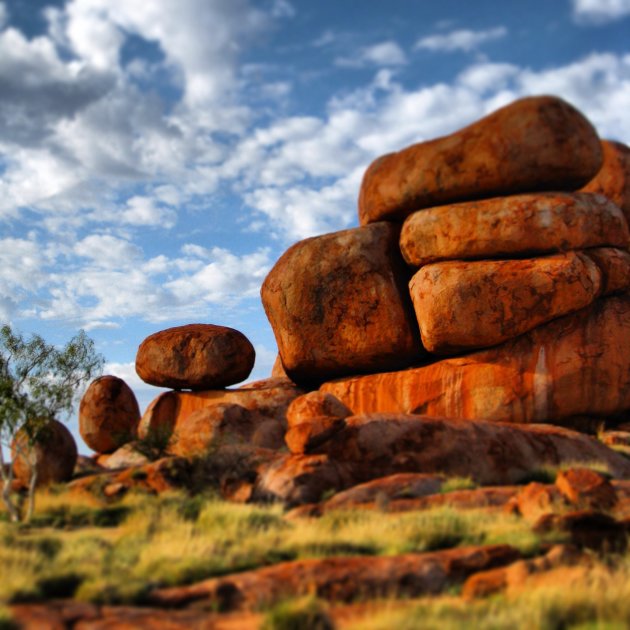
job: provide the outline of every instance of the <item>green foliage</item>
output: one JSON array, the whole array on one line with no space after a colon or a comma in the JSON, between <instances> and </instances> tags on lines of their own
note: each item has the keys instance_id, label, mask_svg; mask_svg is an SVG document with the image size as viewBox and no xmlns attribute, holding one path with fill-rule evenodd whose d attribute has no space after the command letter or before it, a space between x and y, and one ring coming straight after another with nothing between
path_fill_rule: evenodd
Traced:
<instances>
[{"instance_id":1,"label":"green foliage","mask_svg":"<svg viewBox=\"0 0 630 630\"><path fill-rule=\"evenodd\" d=\"M442 485L440 491L442 493L446 493L454 491L463 490L471 490L477 488L478 484L470 477L449 477Z\"/></svg>"},{"instance_id":2,"label":"green foliage","mask_svg":"<svg viewBox=\"0 0 630 630\"><path fill-rule=\"evenodd\" d=\"M39 430L51 419L57 418L72 411L79 388L101 372L104 358L95 352L93 341L82 330L61 349L49 344L40 335L34 335L28 340L11 330L10 326L4 325L0 330L0 434L3 438L12 437L18 428L23 427L31 439L35 439Z\"/></svg>"},{"instance_id":3,"label":"green foliage","mask_svg":"<svg viewBox=\"0 0 630 630\"><path fill-rule=\"evenodd\" d=\"M13 331L9 325L0 327L0 475L3 480L2 500L6 504L12 522L19 520L21 515L10 494L12 475L11 467L5 467L2 452L2 445L9 446L13 443L23 457L31 455L33 444L44 441L51 421L71 412L81 387L101 372L104 360L102 356L95 352L93 341L82 330L61 349L49 344L40 335L34 335L28 340ZM31 478L27 516L27 521L32 512L36 478L35 466L31 464ZM20 439L13 440L18 434Z\"/></svg>"}]
</instances>

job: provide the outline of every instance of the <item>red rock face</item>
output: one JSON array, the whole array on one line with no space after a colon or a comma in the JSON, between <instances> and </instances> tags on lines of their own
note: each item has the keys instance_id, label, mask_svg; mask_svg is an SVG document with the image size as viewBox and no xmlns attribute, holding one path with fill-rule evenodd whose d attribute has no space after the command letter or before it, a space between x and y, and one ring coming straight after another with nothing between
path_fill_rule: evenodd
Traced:
<instances>
[{"instance_id":1,"label":"red rock face","mask_svg":"<svg viewBox=\"0 0 630 630\"><path fill-rule=\"evenodd\" d=\"M228 390L212 390L196 392L183 392L177 391L161 393L147 408L141 420L137 433L141 439L153 437L164 442L168 442L175 428L182 431L190 415L198 411L215 407L223 404L239 406L257 417L255 431L260 427L260 423L271 418L286 427L286 411L292 400L305 392L286 379L270 379L265 383L255 383L250 387Z\"/></svg>"},{"instance_id":2,"label":"red rock face","mask_svg":"<svg viewBox=\"0 0 630 630\"><path fill-rule=\"evenodd\" d=\"M630 297L623 295L598 300L586 309L541 326L518 338L491 349L441 361L425 366L402 371L347 378L323 384L320 390L333 394L357 414L380 412L422 413L431 416L493 420L509 422L549 422L569 425L573 416L604 416L630 408Z\"/></svg>"},{"instance_id":3,"label":"red rock face","mask_svg":"<svg viewBox=\"0 0 630 630\"><path fill-rule=\"evenodd\" d=\"M37 486L43 486L68 481L72 477L78 456L76 443L70 431L60 422L52 420L41 435L41 439L29 447L27 436L22 432L18 432L11 446L11 453L15 478L24 485L28 485L31 475L31 461L36 466L37 474Z\"/></svg>"},{"instance_id":4,"label":"red rock face","mask_svg":"<svg viewBox=\"0 0 630 630\"><path fill-rule=\"evenodd\" d=\"M176 389L186 389L199 390L224 387L238 383L248 377L254 365L255 353L253 346L243 334L231 328L206 324L191 324L161 331L146 338L139 347L136 359L136 370L141 379L149 384Z\"/></svg>"},{"instance_id":5,"label":"red rock face","mask_svg":"<svg viewBox=\"0 0 630 630\"><path fill-rule=\"evenodd\" d=\"M186 416L180 417L174 428L167 452L177 455L188 457L210 454L227 446L242 445L250 445L276 449L281 448L284 444L285 423L278 419L268 418L254 411L233 403L221 403L199 409Z\"/></svg>"},{"instance_id":6,"label":"red rock face","mask_svg":"<svg viewBox=\"0 0 630 630\"><path fill-rule=\"evenodd\" d=\"M401 151L378 158L368 169L364 177L359 196L359 217L361 225L383 220L401 220L418 209L459 201L517 193L550 190L574 190L588 182L602 165L602 152L597 134L590 123L573 107L559 98L544 96L521 99L497 111L452 135L413 145Z\"/></svg>"},{"instance_id":7,"label":"red rock face","mask_svg":"<svg viewBox=\"0 0 630 630\"><path fill-rule=\"evenodd\" d=\"M287 424L291 426L307 423L310 419L318 417L325 417L333 419L342 419L353 415L352 411L332 395L317 391L313 391L299 397L292 401L287 411Z\"/></svg>"},{"instance_id":8,"label":"red rock face","mask_svg":"<svg viewBox=\"0 0 630 630\"><path fill-rule=\"evenodd\" d=\"M511 196L447 205L415 212L406 219L401 232L400 243L402 254L409 265L417 267L444 260L471 260L487 258L510 258L603 246L627 247L630 236L625 218L617 206L602 195L578 193L562 193L554 192Z\"/></svg>"},{"instance_id":9,"label":"red rock face","mask_svg":"<svg viewBox=\"0 0 630 630\"><path fill-rule=\"evenodd\" d=\"M261 293L263 304L276 338L286 373L296 382L317 382L339 375L386 370L411 364L422 354L418 333L406 285L409 277L398 248L398 228L386 222L362 228L347 230L301 241L285 252L264 281Z\"/></svg>"},{"instance_id":10,"label":"red rock face","mask_svg":"<svg viewBox=\"0 0 630 630\"><path fill-rule=\"evenodd\" d=\"M98 453L109 453L135 438L138 424L140 420L140 411L135 395L125 382L117 377L109 375L94 380L87 389L80 403L79 416L79 428L81 436L88 447Z\"/></svg>"},{"instance_id":11,"label":"red rock face","mask_svg":"<svg viewBox=\"0 0 630 630\"><path fill-rule=\"evenodd\" d=\"M473 573L508 564L520 557L520 552L507 545L492 545L488 546L466 547L419 554L409 554L385 557L352 557L297 560L218 578L214 578L188 586L157 589L149 596L152 602L167 608L180 607L197 602L222 610L250 610L269 606L286 599L308 594L337 602L378 597L406 597L437 594L452 584L460 582Z\"/></svg>"},{"instance_id":12,"label":"red rock face","mask_svg":"<svg viewBox=\"0 0 630 630\"><path fill-rule=\"evenodd\" d=\"M465 350L492 346L515 337L557 317L576 311L590 304L600 292L601 276L598 266L584 254L577 251L537 258L518 260L489 260L470 262L451 261L426 265L415 274L410 283L410 290L421 333L422 343L427 350L439 354L454 354Z\"/></svg>"},{"instance_id":13,"label":"red rock face","mask_svg":"<svg viewBox=\"0 0 630 630\"><path fill-rule=\"evenodd\" d=\"M620 142L602 141L603 163L595 177L582 188L582 191L600 193L606 196L622 209L626 217L630 222L630 148Z\"/></svg>"}]
</instances>

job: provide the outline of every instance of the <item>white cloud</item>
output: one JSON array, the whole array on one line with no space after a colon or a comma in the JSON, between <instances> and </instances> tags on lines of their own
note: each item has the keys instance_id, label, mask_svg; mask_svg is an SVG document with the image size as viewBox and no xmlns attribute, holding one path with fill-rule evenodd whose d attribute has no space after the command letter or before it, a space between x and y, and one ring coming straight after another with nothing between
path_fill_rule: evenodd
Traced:
<instances>
[{"instance_id":1,"label":"white cloud","mask_svg":"<svg viewBox=\"0 0 630 630\"><path fill-rule=\"evenodd\" d=\"M617 20L630 15L630 0L572 0L574 18L579 22L595 23L597 24Z\"/></svg>"},{"instance_id":2,"label":"white cloud","mask_svg":"<svg viewBox=\"0 0 630 630\"><path fill-rule=\"evenodd\" d=\"M407 63L407 59L405 54L401 47L395 42L390 40L360 49L356 54L351 57L338 57L335 61L336 66L352 68L363 67L369 65L381 67L394 66L399 66Z\"/></svg>"},{"instance_id":3,"label":"white cloud","mask_svg":"<svg viewBox=\"0 0 630 630\"><path fill-rule=\"evenodd\" d=\"M273 17L280 18L293 18L297 13L293 5L287 0L274 0L272 7L271 13Z\"/></svg>"},{"instance_id":4,"label":"white cloud","mask_svg":"<svg viewBox=\"0 0 630 630\"><path fill-rule=\"evenodd\" d=\"M502 26L486 30L476 31L465 29L455 30L445 34L438 34L425 37L417 41L414 48L442 52L447 52L460 51L469 52L478 48L485 43L498 40L506 36L508 32L506 28Z\"/></svg>"},{"instance_id":5,"label":"white cloud","mask_svg":"<svg viewBox=\"0 0 630 630\"><path fill-rule=\"evenodd\" d=\"M8 21L8 16L9 18L8 12L6 6L4 2L0 2L0 29L4 27Z\"/></svg>"},{"instance_id":6,"label":"white cloud","mask_svg":"<svg viewBox=\"0 0 630 630\"><path fill-rule=\"evenodd\" d=\"M121 222L127 224L139 226L160 226L165 228L169 228L175 225L177 217L176 212L171 208L161 206L157 206L154 200L148 197L140 196L133 196L127 202L120 216Z\"/></svg>"}]
</instances>

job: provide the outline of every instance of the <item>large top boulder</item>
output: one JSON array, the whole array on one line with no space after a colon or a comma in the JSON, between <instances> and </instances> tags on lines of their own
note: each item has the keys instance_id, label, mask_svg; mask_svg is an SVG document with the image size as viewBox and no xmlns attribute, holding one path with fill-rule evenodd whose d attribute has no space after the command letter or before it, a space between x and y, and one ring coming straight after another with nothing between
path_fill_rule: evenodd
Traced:
<instances>
[{"instance_id":1,"label":"large top boulder","mask_svg":"<svg viewBox=\"0 0 630 630\"><path fill-rule=\"evenodd\" d=\"M384 220L402 220L412 212L424 208L454 202L510 194L548 190L574 190L585 184L596 174L602 163L602 152L598 136L589 121L571 105L556 97L541 96L521 99L448 136L410 146L396 153L384 155L373 162L364 176L359 197L359 217L361 225Z\"/></svg>"},{"instance_id":2,"label":"large top boulder","mask_svg":"<svg viewBox=\"0 0 630 630\"><path fill-rule=\"evenodd\" d=\"M391 223L381 222L369 226L341 231L303 240L287 250L272 269L263 283L261 295L265 311L274 331L284 368L289 377L297 383L319 382L335 376L393 369L412 364L423 352L407 286L410 274L403 261L398 246L399 228Z\"/></svg>"},{"instance_id":3,"label":"large top boulder","mask_svg":"<svg viewBox=\"0 0 630 630\"><path fill-rule=\"evenodd\" d=\"M79 429L81 436L88 447L98 453L111 453L126 443L134 439L140 419L140 412L137 400L133 392L123 380L113 375L106 375L94 380L87 389L81 401L79 411Z\"/></svg>"},{"instance_id":4,"label":"large top boulder","mask_svg":"<svg viewBox=\"0 0 630 630\"><path fill-rule=\"evenodd\" d=\"M190 324L160 331L146 338L139 347L136 359L136 371L142 380L152 385L177 389L203 390L224 387L241 382L249 376L255 362L255 351L251 343L241 332L228 327L206 324Z\"/></svg>"},{"instance_id":5,"label":"large top boulder","mask_svg":"<svg viewBox=\"0 0 630 630\"><path fill-rule=\"evenodd\" d=\"M78 454L76 443L72 435L65 425L56 420L50 420L42 430L32 444L23 429L17 433L11 446L12 464L15 478L25 486L29 484L33 464L37 472L37 486L43 486L68 481L72 477L77 460Z\"/></svg>"}]
</instances>

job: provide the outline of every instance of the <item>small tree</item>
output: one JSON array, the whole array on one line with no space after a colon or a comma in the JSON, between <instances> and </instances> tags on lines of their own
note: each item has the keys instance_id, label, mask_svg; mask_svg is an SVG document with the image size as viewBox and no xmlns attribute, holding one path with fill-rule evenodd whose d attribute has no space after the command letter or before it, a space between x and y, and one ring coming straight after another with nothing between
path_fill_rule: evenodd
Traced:
<instances>
[{"instance_id":1,"label":"small tree","mask_svg":"<svg viewBox=\"0 0 630 630\"><path fill-rule=\"evenodd\" d=\"M93 342L82 330L61 349L47 343L38 335L33 335L28 341L21 335L13 332L9 325L4 325L0 330L0 471L3 483L2 499L12 521L20 521L20 512L12 498L13 466L5 464L2 446L17 448L20 455L29 461L30 475L26 521L30 519L33 511L35 490L37 483L37 470L34 445L44 438L51 421L71 412L81 387L100 374L103 366L103 357L95 351ZM20 439L16 439L19 431Z\"/></svg>"}]
</instances>

